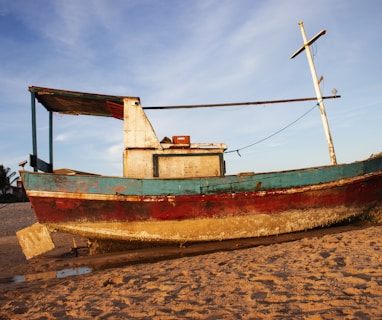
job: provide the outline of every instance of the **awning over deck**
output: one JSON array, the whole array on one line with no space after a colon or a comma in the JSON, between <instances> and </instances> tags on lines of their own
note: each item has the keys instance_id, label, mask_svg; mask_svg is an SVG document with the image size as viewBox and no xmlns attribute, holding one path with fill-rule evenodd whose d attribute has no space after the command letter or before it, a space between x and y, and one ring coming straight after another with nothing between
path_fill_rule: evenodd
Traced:
<instances>
[{"instance_id":1,"label":"awning over deck","mask_svg":"<svg viewBox=\"0 0 382 320\"><path fill-rule=\"evenodd\" d=\"M30 164L36 171L40 170L46 172L53 172L53 119L52 114L55 112L63 114L96 116L113 117L119 119L123 119L124 109L124 104L123 100L126 98L140 99L136 97L124 96L116 96L96 94L62 90L32 86L28 88L31 93L32 129L33 152L30 156ZM37 149L37 136L36 113L36 100L44 106L49 113L49 163L38 158Z\"/></svg>"},{"instance_id":2,"label":"awning over deck","mask_svg":"<svg viewBox=\"0 0 382 320\"><path fill-rule=\"evenodd\" d=\"M80 115L103 116L108 117L114 117L118 119L123 119L123 98L137 98L135 97L117 96L94 94L46 88L31 86L29 90L35 97L48 111L61 113L65 114Z\"/></svg>"}]
</instances>

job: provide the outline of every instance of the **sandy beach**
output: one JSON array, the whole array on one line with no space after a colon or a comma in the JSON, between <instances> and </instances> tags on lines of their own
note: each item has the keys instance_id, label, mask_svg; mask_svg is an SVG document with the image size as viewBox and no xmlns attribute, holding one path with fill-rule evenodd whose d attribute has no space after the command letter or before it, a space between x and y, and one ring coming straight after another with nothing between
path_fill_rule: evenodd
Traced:
<instances>
[{"instance_id":1,"label":"sandy beach","mask_svg":"<svg viewBox=\"0 0 382 320\"><path fill-rule=\"evenodd\" d=\"M0 204L0 213L2 220L0 227L0 319L382 319L382 225L366 221L354 229L343 229L321 232L317 236L303 237L297 240L240 249L215 252L207 254L167 259L151 262L128 264L129 255L118 253L118 259L125 259L121 266L112 268L86 269L90 258L86 249L80 249L78 258L70 249L73 245L73 236L58 234L52 236L57 248L41 256L26 261L17 242L15 232L35 222L29 203L9 204ZM116 254L97 257L98 261L108 261L116 258ZM86 246L86 239L76 238L75 242L79 247Z\"/></svg>"}]
</instances>

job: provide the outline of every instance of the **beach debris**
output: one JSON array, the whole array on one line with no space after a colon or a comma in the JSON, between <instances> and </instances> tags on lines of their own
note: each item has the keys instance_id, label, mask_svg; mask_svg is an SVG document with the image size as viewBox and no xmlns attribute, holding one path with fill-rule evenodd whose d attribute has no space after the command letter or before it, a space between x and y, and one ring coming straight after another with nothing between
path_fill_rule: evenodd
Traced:
<instances>
[{"instance_id":1,"label":"beach debris","mask_svg":"<svg viewBox=\"0 0 382 320\"><path fill-rule=\"evenodd\" d=\"M53 242L47 227L39 223L35 223L35 224L23 229L16 232L17 237L23 252L25 256L28 260L34 257L51 250L55 248L55 246Z\"/></svg>"}]
</instances>

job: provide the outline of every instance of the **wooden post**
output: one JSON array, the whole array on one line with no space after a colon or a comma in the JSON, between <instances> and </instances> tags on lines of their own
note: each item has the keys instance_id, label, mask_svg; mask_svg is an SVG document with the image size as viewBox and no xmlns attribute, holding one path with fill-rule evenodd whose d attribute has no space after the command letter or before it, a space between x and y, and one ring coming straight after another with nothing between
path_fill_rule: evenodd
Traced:
<instances>
[{"instance_id":1,"label":"wooden post","mask_svg":"<svg viewBox=\"0 0 382 320\"><path fill-rule=\"evenodd\" d=\"M320 110L321 115L325 133L328 145L332 165L336 165L337 163L335 152L329 127L322 95L320 90L319 81L317 77L316 71L311 52L310 45L316 41L320 36L325 34L327 30L323 30L320 32L310 40L308 42L306 35L304 27L303 22L299 22L299 26L300 26L304 43L302 47L293 54L290 58L292 59L300 53L305 50L310 68L314 86L315 88L318 103Z\"/></svg>"}]
</instances>

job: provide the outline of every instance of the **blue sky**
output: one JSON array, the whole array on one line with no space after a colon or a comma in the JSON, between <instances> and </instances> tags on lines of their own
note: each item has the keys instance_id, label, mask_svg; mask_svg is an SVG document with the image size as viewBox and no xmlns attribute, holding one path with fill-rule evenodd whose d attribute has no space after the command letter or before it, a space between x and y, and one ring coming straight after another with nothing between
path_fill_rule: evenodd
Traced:
<instances>
[{"instance_id":1,"label":"blue sky","mask_svg":"<svg viewBox=\"0 0 382 320\"><path fill-rule=\"evenodd\" d=\"M290 61L289 57L303 44L298 22L303 21L309 39L324 28L328 32L312 46L318 76L324 76L321 86L323 95L330 95L334 87L343 98L325 102L338 163L357 161L382 151L382 79L381 75L382 39L382 2L378 0L324 0L320 1L298 0L237 0L233 1L215 0L154 1L136 0L67 0L63 1L41 0L0 0L0 100L0 164L18 171L17 163L27 159L32 150L29 85L113 95L140 96L143 106L240 102L309 97L314 97L315 93L305 53ZM148 115L159 138L176 135L191 135L191 142L225 142L230 150L240 149L274 134L314 107L315 101L301 103L208 109L149 111ZM122 122L116 119L54 115L54 168L67 168L111 175L122 175L123 133ZM240 156L234 152L226 154L227 173L272 171L331 164L319 111L317 107L297 122L271 138L240 151ZM38 121L38 138L39 156L48 161L48 116L46 110L39 106Z\"/></svg>"}]
</instances>

